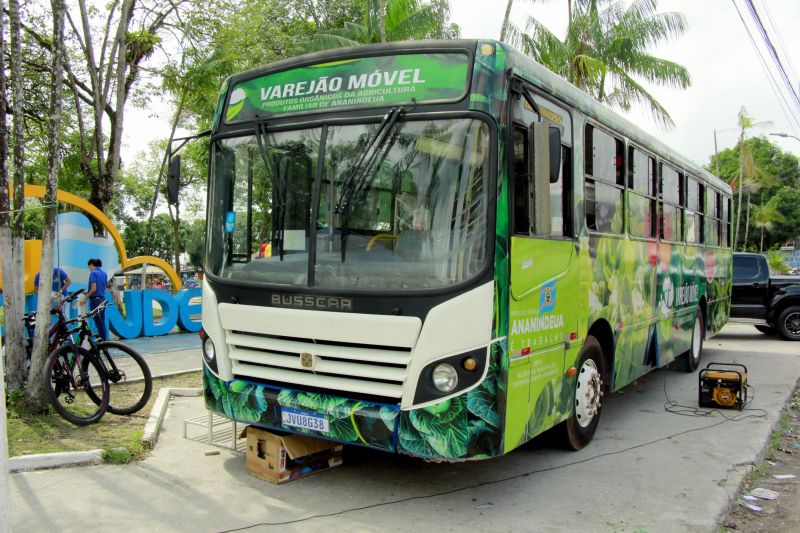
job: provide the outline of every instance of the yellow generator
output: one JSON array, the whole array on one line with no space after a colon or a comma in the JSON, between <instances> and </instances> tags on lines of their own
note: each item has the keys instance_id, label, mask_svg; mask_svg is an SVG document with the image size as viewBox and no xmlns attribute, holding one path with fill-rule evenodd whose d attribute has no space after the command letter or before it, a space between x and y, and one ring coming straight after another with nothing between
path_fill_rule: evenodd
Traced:
<instances>
[{"instance_id":1,"label":"yellow generator","mask_svg":"<svg viewBox=\"0 0 800 533\"><path fill-rule=\"evenodd\" d=\"M734 364L709 363L706 368L701 370L699 374L699 406L704 407L727 408L737 408L741 411L747 402L747 369L744 365Z\"/></svg>"}]
</instances>

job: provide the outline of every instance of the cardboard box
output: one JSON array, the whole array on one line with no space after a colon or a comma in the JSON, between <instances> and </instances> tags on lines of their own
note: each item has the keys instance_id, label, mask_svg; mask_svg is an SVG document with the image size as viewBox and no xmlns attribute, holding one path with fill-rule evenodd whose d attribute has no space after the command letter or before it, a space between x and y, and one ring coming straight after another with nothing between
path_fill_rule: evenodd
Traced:
<instances>
[{"instance_id":1,"label":"cardboard box","mask_svg":"<svg viewBox=\"0 0 800 533\"><path fill-rule=\"evenodd\" d=\"M249 426L240 433L240 438L247 437L246 469L250 474L275 484L279 484L342 465L343 445L333 442L296 435L280 436L254 426Z\"/></svg>"}]
</instances>

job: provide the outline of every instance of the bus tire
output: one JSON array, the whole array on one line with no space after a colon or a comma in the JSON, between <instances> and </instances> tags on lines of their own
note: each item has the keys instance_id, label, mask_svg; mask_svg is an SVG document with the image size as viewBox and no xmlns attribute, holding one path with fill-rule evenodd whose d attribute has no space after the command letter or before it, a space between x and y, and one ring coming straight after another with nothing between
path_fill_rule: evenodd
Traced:
<instances>
[{"instance_id":1,"label":"bus tire","mask_svg":"<svg viewBox=\"0 0 800 533\"><path fill-rule=\"evenodd\" d=\"M776 325L780 334L784 339L794 341L800 341L800 306L789 306L780 313Z\"/></svg>"},{"instance_id":2,"label":"bus tire","mask_svg":"<svg viewBox=\"0 0 800 533\"><path fill-rule=\"evenodd\" d=\"M600 343L596 338L590 335L585 340L582 348L576 377L575 394L569 418L557 426L557 435L562 447L571 450L580 450L592 440L600 419L604 386L603 378L606 374L605 369L605 361Z\"/></svg>"},{"instance_id":3,"label":"bus tire","mask_svg":"<svg viewBox=\"0 0 800 533\"><path fill-rule=\"evenodd\" d=\"M754 325L755 329L756 329L763 334L768 335L774 335L778 334L778 330L774 327L773 326L759 325Z\"/></svg>"},{"instance_id":4,"label":"bus tire","mask_svg":"<svg viewBox=\"0 0 800 533\"><path fill-rule=\"evenodd\" d=\"M695 318L692 333L692 343L689 350L678 358L679 365L679 369L685 372L690 373L694 372L699 366L702 355L702 351L705 334L705 328L702 310L697 308L695 314Z\"/></svg>"}]
</instances>

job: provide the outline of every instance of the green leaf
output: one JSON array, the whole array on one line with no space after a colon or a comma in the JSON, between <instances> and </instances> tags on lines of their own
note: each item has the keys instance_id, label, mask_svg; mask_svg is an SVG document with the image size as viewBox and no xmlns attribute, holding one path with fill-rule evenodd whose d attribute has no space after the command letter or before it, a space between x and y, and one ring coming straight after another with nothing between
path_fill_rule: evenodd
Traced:
<instances>
[{"instance_id":1,"label":"green leaf","mask_svg":"<svg viewBox=\"0 0 800 533\"><path fill-rule=\"evenodd\" d=\"M380 409L380 416L386 426L389 430L394 431L397 419L400 415L398 411L394 409L388 407L382 406Z\"/></svg>"},{"instance_id":2,"label":"green leaf","mask_svg":"<svg viewBox=\"0 0 800 533\"><path fill-rule=\"evenodd\" d=\"M470 391L467 396L467 406L469 411L483 420L492 426L496 427L500 427L500 417L497 410L496 396L480 387Z\"/></svg>"}]
</instances>

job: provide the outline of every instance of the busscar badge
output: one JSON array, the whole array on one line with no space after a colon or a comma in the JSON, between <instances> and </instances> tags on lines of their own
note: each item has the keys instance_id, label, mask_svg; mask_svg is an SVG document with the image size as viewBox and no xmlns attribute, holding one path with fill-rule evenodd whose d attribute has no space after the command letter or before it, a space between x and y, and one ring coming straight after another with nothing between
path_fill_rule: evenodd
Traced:
<instances>
[{"instance_id":1,"label":"busscar badge","mask_svg":"<svg viewBox=\"0 0 800 533\"><path fill-rule=\"evenodd\" d=\"M303 368L309 369L313 368L314 358L313 354L305 352L300 353L300 358L301 364Z\"/></svg>"}]
</instances>

